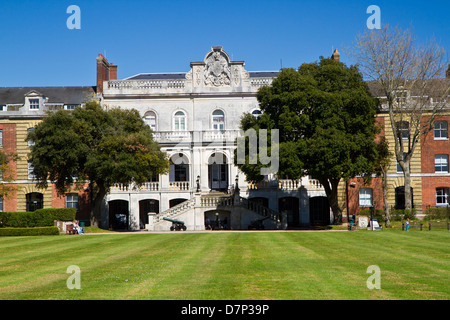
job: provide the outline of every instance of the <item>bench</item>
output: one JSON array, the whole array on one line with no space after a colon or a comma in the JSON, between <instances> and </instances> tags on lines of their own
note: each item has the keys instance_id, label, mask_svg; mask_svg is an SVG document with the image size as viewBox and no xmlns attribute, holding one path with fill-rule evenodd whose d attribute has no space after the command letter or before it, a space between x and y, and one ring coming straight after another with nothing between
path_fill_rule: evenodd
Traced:
<instances>
[{"instance_id":1,"label":"bench","mask_svg":"<svg viewBox=\"0 0 450 320\"><path fill-rule=\"evenodd\" d=\"M429 230L431 230L431 227L446 227L448 231L449 229L450 231L450 224L448 220L440 221L431 221L430 219L429 224Z\"/></svg>"},{"instance_id":2,"label":"bench","mask_svg":"<svg viewBox=\"0 0 450 320\"><path fill-rule=\"evenodd\" d=\"M66 227L66 233L71 234L77 234L77 231L73 224L68 224Z\"/></svg>"},{"instance_id":3,"label":"bench","mask_svg":"<svg viewBox=\"0 0 450 320\"><path fill-rule=\"evenodd\" d=\"M418 227L419 227L422 232L423 228L423 222L421 221L410 221L409 224L409 228ZM402 230L404 231L406 228L406 221L403 221L402 224Z\"/></svg>"}]
</instances>

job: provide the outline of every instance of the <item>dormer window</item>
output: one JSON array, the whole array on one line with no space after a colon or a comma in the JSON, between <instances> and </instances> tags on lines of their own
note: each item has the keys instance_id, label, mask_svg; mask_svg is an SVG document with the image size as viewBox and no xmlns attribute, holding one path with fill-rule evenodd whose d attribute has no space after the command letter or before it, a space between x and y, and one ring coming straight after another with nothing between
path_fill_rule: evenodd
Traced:
<instances>
[{"instance_id":1,"label":"dormer window","mask_svg":"<svg viewBox=\"0 0 450 320\"><path fill-rule=\"evenodd\" d=\"M39 110L40 106L39 99L29 99L29 102L30 110Z\"/></svg>"},{"instance_id":2,"label":"dormer window","mask_svg":"<svg viewBox=\"0 0 450 320\"><path fill-rule=\"evenodd\" d=\"M64 104L64 109L67 110L76 110L74 109L80 105L74 104L66 104L65 106Z\"/></svg>"}]
</instances>

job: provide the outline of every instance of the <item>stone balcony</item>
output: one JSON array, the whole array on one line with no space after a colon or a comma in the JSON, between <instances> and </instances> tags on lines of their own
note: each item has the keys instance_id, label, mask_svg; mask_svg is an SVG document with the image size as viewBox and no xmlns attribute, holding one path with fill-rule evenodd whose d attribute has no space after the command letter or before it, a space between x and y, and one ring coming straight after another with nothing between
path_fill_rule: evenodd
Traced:
<instances>
[{"instance_id":1,"label":"stone balcony","mask_svg":"<svg viewBox=\"0 0 450 320\"><path fill-rule=\"evenodd\" d=\"M201 89L199 92L212 93L233 91L237 88L230 86L225 86L218 88L208 88L197 84L190 79L160 79L134 80L110 80L104 82L104 94L107 96L121 94L129 95L162 94L174 94L191 93L196 92ZM249 79L243 80L238 87L238 91L255 93L259 87L272 84L273 77L255 77Z\"/></svg>"},{"instance_id":2,"label":"stone balcony","mask_svg":"<svg viewBox=\"0 0 450 320\"><path fill-rule=\"evenodd\" d=\"M138 187L131 185L128 186L119 184L114 185L111 189L111 193L126 193L133 192L137 193L166 192L196 192L196 186L187 181L167 181L165 182L145 182L142 186ZM324 191L323 187L317 179L290 180L284 179L280 180L264 181L256 184L250 183L246 186L248 191L296 191L303 187L309 191Z\"/></svg>"},{"instance_id":3,"label":"stone balcony","mask_svg":"<svg viewBox=\"0 0 450 320\"><path fill-rule=\"evenodd\" d=\"M225 142L234 144L236 138L240 136L241 130L205 130L203 131L158 131L153 133L154 139L159 143L197 143L208 142L212 143L216 142L220 143Z\"/></svg>"}]
</instances>

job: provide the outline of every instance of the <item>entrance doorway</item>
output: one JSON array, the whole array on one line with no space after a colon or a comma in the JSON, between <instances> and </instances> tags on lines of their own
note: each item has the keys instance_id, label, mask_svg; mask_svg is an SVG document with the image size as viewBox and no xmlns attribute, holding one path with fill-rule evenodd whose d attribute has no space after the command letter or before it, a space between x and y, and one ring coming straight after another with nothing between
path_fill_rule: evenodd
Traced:
<instances>
[{"instance_id":1,"label":"entrance doorway","mask_svg":"<svg viewBox=\"0 0 450 320\"><path fill-rule=\"evenodd\" d=\"M329 203L327 197L313 197L309 199L310 215L310 221L311 225L316 226L322 226L330 224L330 208Z\"/></svg>"},{"instance_id":2,"label":"entrance doorway","mask_svg":"<svg viewBox=\"0 0 450 320\"><path fill-rule=\"evenodd\" d=\"M287 213L287 220L288 228L297 227L299 226L299 199L295 197L284 197L279 199L278 204L278 210L281 214L283 211Z\"/></svg>"},{"instance_id":3,"label":"entrance doorway","mask_svg":"<svg viewBox=\"0 0 450 320\"><path fill-rule=\"evenodd\" d=\"M395 187L395 209L405 209L405 186ZM414 207L413 188L411 186L411 203L413 209Z\"/></svg>"},{"instance_id":4,"label":"entrance doorway","mask_svg":"<svg viewBox=\"0 0 450 320\"><path fill-rule=\"evenodd\" d=\"M113 200L108 202L109 206L109 221L110 229L119 230L124 230L128 229L129 213L128 205L128 201L124 200Z\"/></svg>"},{"instance_id":5,"label":"entrance doorway","mask_svg":"<svg viewBox=\"0 0 450 320\"><path fill-rule=\"evenodd\" d=\"M148 224L148 213L159 213L159 200L147 199L139 201L139 207L140 225L140 229L144 229L146 224Z\"/></svg>"},{"instance_id":6,"label":"entrance doorway","mask_svg":"<svg viewBox=\"0 0 450 320\"><path fill-rule=\"evenodd\" d=\"M210 157L208 161L209 166L208 167L208 172L209 186L210 190L225 191L228 189L228 169L227 158L224 154L220 153L213 153Z\"/></svg>"},{"instance_id":7,"label":"entrance doorway","mask_svg":"<svg viewBox=\"0 0 450 320\"><path fill-rule=\"evenodd\" d=\"M38 209L42 209L43 207L43 193L33 192L31 193L26 194L26 211L31 212L32 212Z\"/></svg>"}]
</instances>

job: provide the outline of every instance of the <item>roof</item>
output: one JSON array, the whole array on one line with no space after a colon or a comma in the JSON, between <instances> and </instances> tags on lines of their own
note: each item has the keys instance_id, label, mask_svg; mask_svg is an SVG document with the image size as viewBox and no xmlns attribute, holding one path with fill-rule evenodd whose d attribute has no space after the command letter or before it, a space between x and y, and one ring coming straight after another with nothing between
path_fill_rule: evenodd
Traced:
<instances>
[{"instance_id":1,"label":"roof","mask_svg":"<svg viewBox=\"0 0 450 320\"><path fill-rule=\"evenodd\" d=\"M251 78L256 78L260 77L262 78L273 77L277 77L280 72L281 71L252 71L254 72L249 72Z\"/></svg>"},{"instance_id":2,"label":"roof","mask_svg":"<svg viewBox=\"0 0 450 320\"><path fill-rule=\"evenodd\" d=\"M25 95L33 91L37 92L48 98L48 103L77 104L85 103L89 96L93 96L96 91L96 87L90 86L78 86L76 87L0 87L0 105L13 104L23 104L25 100Z\"/></svg>"},{"instance_id":3,"label":"roof","mask_svg":"<svg viewBox=\"0 0 450 320\"><path fill-rule=\"evenodd\" d=\"M185 79L186 73L180 73L142 73L129 77L123 80L176 80ZM259 78L276 77L279 73L279 71L257 71L255 72L249 72L250 78Z\"/></svg>"},{"instance_id":4,"label":"roof","mask_svg":"<svg viewBox=\"0 0 450 320\"><path fill-rule=\"evenodd\" d=\"M130 77L123 80L172 80L185 79L186 73L143 73Z\"/></svg>"},{"instance_id":5,"label":"roof","mask_svg":"<svg viewBox=\"0 0 450 320\"><path fill-rule=\"evenodd\" d=\"M444 96L449 94L450 79L429 79L425 80L407 81L405 89L409 90L411 96L428 96L431 98L440 98ZM371 94L376 97L382 97L386 95L380 82L371 80L366 82L369 88Z\"/></svg>"}]
</instances>

